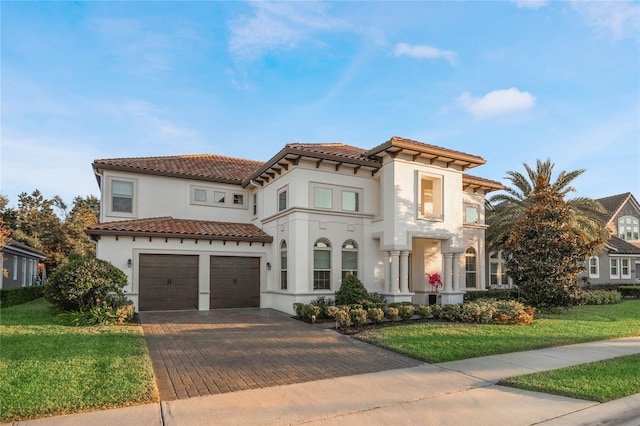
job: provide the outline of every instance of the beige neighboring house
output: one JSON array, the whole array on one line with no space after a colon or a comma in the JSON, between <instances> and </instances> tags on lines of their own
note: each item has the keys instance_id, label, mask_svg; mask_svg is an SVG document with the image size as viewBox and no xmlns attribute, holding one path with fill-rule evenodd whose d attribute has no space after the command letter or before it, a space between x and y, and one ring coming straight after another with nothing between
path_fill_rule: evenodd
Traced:
<instances>
[{"instance_id":1,"label":"beige neighboring house","mask_svg":"<svg viewBox=\"0 0 640 426\"><path fill-rule=\"evenodd\" d=\"M597 200L602 204L606 212L603 216L604 223L612 236L600 252L589 258L585 272L578 277L581 285L623 284L640 283L640 205L633 195L628 192L603 198Z\"/></svg>"},{"instance_id":2,"label":"beige neighboring house","mask_svg":"<svg viewBox=\"0 0 640 426\"><path fill-rule=\"evenodd\" d=\"M465 172L486 162L478 156L398 137L368 150L338 143L312 144L298 143L288 144L265 163L215 155L194 155L94 160L93 167L101 192L101 222L88 227L87 232L97 245L97 256L124 270L129 279L125 290L138 310L174 310L240 307L269 307L292 314L294 302L308 302L320 296L332 297L345 276L355 274L371 292L383 293L389 301L409 301L426 304L433 295L440 303L460 303L465 291L485 290L485 194L502 188L501 183L469 175ZM436 294L428 283L428 274L440 273L445 286Z\"/></svg>"}]
</instances>

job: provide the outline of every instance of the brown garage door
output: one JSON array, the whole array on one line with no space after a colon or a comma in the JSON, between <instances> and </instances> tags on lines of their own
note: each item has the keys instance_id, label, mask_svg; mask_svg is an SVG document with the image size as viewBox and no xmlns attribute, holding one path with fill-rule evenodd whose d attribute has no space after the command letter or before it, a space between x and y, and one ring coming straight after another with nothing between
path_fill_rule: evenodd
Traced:
<instances>
[{"instance_id":1,"label":"brown garage door","mask_svg":"<svg viewBox=\"0 0 640 426\"><path fill-rule=\"evenodd\" d=\"M241 257L211 256L210 271L210 308L229 308L260 307L260 259L252 257Z\"/></svg>"},{"instance_id":2,"label":"brown garage door","mask_svg":"<svg viewBox=\"0 0 640 426\"><path fill-rule=\"evenodd\" d=\"M139 261L139 307L140 311L151 310L189 310L198 308L198 256L188 255L171 255L141 254Z\"/></svg>"}]
</instances>

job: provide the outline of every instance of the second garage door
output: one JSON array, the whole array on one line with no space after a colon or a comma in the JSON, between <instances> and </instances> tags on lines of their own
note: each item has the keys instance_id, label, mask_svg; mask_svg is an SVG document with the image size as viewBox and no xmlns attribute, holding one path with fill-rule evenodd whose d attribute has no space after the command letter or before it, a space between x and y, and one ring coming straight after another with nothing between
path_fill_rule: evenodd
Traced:
<instances>
[{"instance_id":1,"label":"second garage door","mask_svg":"<svg viewBox=\"0 0 640 426\"><path fill-rule=\"evenodd\" d=\"M139 258L139 307L140 311L151 310L181 310L198 309L198 256L188 255L171 255L141 254Z\"/></svg>"},{"instance_id":2,"label":"second garage door","mask_svg":"<svg viewBox=\"0 0 640 426\"><path fill-rule=\"evenodd\" d=\"M260 258L252 257L211 256L210 271L210 308L235 308L256 307L260 307Z\"/></svg>"}]
</instances>

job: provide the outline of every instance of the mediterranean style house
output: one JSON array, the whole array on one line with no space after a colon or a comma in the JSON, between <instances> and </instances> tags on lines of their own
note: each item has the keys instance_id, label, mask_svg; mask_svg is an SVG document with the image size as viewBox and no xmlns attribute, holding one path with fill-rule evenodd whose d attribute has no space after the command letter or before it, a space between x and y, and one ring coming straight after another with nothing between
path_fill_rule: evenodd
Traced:
<instances>
[{"instance_id":1,"label":"mediterranean style house","mask_svg":"<svg viewBox=\"0 0 640 426\"><path fill-rule=\"evenodd\" d=\"M640 204L630 192L621 194L598 199L606 211L602 218L612 236L600 252L589 258L585 272L579 278L580 285L618 284L640 283Z\"/></svg>"},{"instance_id":2,"label":"mediterranean style house","mask_svg":"<svg viewBox=\"0 0 640 426\"><path fill-rule=\"evenodd\" d=\"M485 194L502 188L501 183L465 174L467 170L486 163L482 157L397 137L368 150L337 143L313 144L289 143L266 163L214 155L194 155L94 160L93 167L101 192L101 222L86 229L97 245L97 256L125 271L129 280L124 290L139 310L175 310L241 307L269 307L292 314L294 302L308 302L320 296L333 296L345 276L355 274L371 292L381 292L389 302L404 301L426 304L433 295L442 303L459 303L466 291L485 290ZM429 274L441 275L444 286L436 293L429 283Z\"/></svg>"},{"instance_id":3,"label":"mediterranean style house","mask_svg":"<svg viewBox=\"0 0 640 426\"><path fill-rule=\"evenodd\" d=\"M2 267L7 274L0 273L0 289L38 285L45 279L40 273L38 264L45 261L46 257L43 253L28 245L17 241L11 241L10 243L3 246L0 251L2 262Z\"/></svg>"}]
</instances>

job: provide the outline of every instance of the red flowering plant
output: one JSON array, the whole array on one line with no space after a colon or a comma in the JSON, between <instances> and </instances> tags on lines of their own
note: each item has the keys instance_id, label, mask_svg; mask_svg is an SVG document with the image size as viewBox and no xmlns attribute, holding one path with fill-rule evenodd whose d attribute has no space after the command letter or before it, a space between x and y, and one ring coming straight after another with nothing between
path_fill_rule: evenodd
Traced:
<instances>
[{"instance_id":1,"label":"red flowering plant","mask_svg":"<svg viewBox=\"0 0 640 426\"><path fill-rule=\"evenodd\" d=\"M433 290L437 292L443 285L440 275L437 273L431 274L427 274L429 278L429 283L433 288Z\"/></svg>"}]
</instances>

